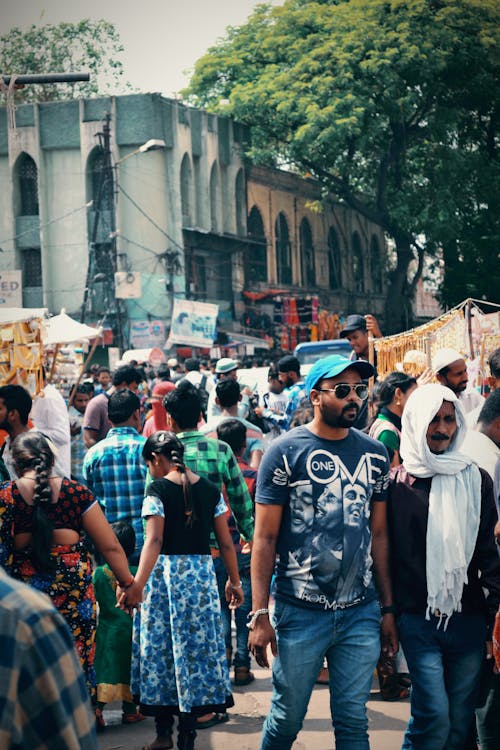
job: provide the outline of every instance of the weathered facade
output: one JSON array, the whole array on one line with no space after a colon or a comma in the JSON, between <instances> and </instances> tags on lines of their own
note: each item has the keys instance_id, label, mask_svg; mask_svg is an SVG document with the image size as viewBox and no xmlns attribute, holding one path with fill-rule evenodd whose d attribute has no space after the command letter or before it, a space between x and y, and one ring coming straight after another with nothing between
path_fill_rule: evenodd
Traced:
<instances>
[{"instance_id":1,"label":"weathered facade","mask_svg":"<svg viewBox=\"0 0 500 750\"><path fill-rule=\"evenodd\" d=\"M146 94L19 106L16 112L16 128L8 128L6 108L0 108L0 182L3 200L0 206L0 271L21 269L24 306L47 306L52 313L63 308L79 318L83 305L87 322L105 319L114 328L116 315L114 271L125 271L124 284L135 285L140 274L141 296L118 303L126 344L134 325L152 321L168 322L174 296L219 303L221 329L241 331L249 293L317 296L320 305L342 314L371 311L381 316L386 288L384 269L386 249L382 229L332 200L318 212L319 186L290 173L247 166L241 156L248 130L227 118L218 117L157 95Z\"/></svg>"}]
</instances>

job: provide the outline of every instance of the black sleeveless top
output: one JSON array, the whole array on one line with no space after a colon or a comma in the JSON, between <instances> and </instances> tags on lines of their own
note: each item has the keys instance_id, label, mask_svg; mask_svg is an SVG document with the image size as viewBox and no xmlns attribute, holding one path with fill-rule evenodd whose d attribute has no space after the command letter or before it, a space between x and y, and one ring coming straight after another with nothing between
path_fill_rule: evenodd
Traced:
<instances>
[{"instance_id":1,"label":"black sleeveless top","mask_svg":"<svg viewBox=\"0 0 500 750\"><path fill-rule=\"evenodd\" d=\"M160 554L169 555L180 555L185 554L210 555L210 533L213 529L214 523L214 513L221 495L220 490L211 482L201 477L197 482L192 485L192 505L195 517L191 527L186 522L183 487L165 478L152 481L147 488L147 495L159 497L163 505L165 516L165 522L162 548Z\"/></svg>"}]
</instances>

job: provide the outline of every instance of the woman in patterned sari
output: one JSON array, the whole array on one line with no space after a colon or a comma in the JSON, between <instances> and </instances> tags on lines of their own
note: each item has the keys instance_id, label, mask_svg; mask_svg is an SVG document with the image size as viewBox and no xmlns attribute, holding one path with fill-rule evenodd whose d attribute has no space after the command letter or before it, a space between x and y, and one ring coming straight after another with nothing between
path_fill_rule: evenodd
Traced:
<instances>
[{"instance_id":1,"label":"woman in patterned sari","mask_svg":"<svg viewBox=\"0 0 500 750\"><path fill-rule=\"evenodd\" d=\"M98 504L86 487L65 477L51 475L54 462L54 454L50 444L42 434L36 431L30 431L18 436L12 444L12 456L19 479L3 484L0 488L0 562L12 576L47 594L69 625L86 678L90 696L95 702L95 679L94 666L96 609L90 556L81 538L82 532L86 532L124 587L132 593L135 587L125 554Z\"/></svg>"}]
</instances>

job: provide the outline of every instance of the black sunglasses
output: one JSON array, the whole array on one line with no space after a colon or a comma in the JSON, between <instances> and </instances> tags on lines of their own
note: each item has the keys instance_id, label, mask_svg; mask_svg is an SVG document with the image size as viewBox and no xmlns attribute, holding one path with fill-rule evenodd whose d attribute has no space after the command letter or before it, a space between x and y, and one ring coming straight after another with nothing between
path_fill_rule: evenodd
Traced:
<instances>
[{"instance_id":1,"label":"black sunglasses","mask_svg":"<svg viewBox=\"0 0 500 750\"><path fill-rule=\"evenodd\" d=\"M347 383L340 383L331 388L321 388L315 389L321 392L333 392L338 399L345 399L350 393L352 389L355 392L357 397L361 400L365 400L368 396L368 384L360 383L352 385Z\"/></svg>"}]
</instances>

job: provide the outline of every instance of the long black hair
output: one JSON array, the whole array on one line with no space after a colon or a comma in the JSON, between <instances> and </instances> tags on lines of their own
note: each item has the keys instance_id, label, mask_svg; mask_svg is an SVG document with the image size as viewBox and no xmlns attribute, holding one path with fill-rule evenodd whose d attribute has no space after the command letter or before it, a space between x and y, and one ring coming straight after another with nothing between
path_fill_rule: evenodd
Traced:
<instances>
[{"instance_id":1,"label":"long black hair","mask_svg":"<svg viewBox=\"0 0 500 750\"><path fill-rule=\"evenodd\" d=\"M54 454L50 445L46 438L39 432L32 430L18 436L12 443L12 456L18 475L22 476L25 472L31 470L35 470L35 481L33 499L32 559L35 566L40 572L53 572L55 565L55 561L51 556L51 548L53 544L53 537L54 527L46 512L47 505L52 502L52 491L49 480L50 475L54 462Z\"/></svg>"},{"instance_id":2,"label":"long black hair","mask_svg":"<svg viewBox=\"0 0 500 750\"><path fill-rule=\"evenodd\" d=\"M173 463L180 474L184 500L186 523L187 526L191 526L196 519L196 515L193 507L192 498L192 488L186 472L186 467L184 463L184 446L175 433L167 431L158 431L147 439L142 451L142 456L145 461L151 461L155 455L162 455Z\"/></svg>"},{"instance_id":3,"label":"long black hair","mask_svg":"<svg viewBox=\"0 0 500 750\"><path fill-rule=\"evenodd\" d=\"M396 389L399 388L404 394L417 383L416 378L401 372L395 371L386 376L386 377L381 383L378 391L377 414L380 413L381 409L390 405L394 398Z\"/></svg>"}]
</instances>

